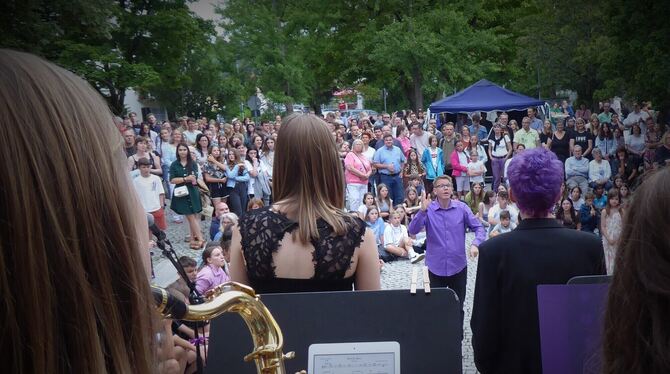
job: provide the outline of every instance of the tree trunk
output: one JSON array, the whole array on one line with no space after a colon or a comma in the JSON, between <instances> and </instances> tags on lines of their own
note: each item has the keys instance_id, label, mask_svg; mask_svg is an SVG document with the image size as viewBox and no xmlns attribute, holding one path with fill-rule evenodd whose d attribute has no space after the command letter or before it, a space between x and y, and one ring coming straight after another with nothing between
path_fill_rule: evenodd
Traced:
<instances>
[{"instance_id":1,"label":"tree trunk","mask_svg":"<svg viewBox=\"0 0 670 374\"><path fill-rule=\"evenodd\" d=\"M418 65L414 64L412 74L413 96L414 100L413 101L413 107L412 109L416 112L419 108L423 109L423 103L422 80L422 75L419 69Z\"/></svg>"}]
</instances>

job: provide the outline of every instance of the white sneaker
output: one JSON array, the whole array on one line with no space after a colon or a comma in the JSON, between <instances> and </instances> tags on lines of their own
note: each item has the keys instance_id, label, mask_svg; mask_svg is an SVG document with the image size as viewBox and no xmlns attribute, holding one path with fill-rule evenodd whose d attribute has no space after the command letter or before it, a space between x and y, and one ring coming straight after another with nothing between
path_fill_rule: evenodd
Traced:
<instances>
[{"instance_id":1,"label":"white sneaker","mask_svg":"<svg viewBox=\"0 0 670 374\"><path fill-rule=\"evenodd\" d=\"M415 252L414 256L410 257L410 260L412 264L418 263L419 262L425 258L425 253L417 254Z\"/></svg>"}]
</instances>

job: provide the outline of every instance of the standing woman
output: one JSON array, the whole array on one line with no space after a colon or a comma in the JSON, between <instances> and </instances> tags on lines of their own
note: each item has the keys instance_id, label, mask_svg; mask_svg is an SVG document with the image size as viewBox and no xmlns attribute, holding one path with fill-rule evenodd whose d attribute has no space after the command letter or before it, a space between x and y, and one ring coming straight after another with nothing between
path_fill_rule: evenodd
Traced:
<instances>
[{"instance_id":1,"label":"standing woman","mask_svg":"<svg viewBox=\"0 0 670 374\"><path fill-rule=\"evenodd\" d=\"M352 143L352 151L348 152L344 160L346 189L346 196L347 208L350 212L354 212L358 211L358 207L363 203L363 196L367 191L368 180L372 172L372 167L370 162L363 153L363 141L359 139L355 139Z\"/></svg>"},{"instance_id":2,"label":"standing woman","mask_svg":"<svg viewBox=\"0 0 670 374\"><path fill-rule=\"evenodd\" d=\"M226 185L227 179L225 172L226 168L225 160L221 153L219 146L212 146L210 155L208 157L208 162L203 167L203 178L209 189L212 202L212 206L216 207L216 206L222 199L226 197L227 191Z\"/></svg>"},{"instance_id":3,"label":"standing woman","mask_svg":"<svg viewBox=\"0 0 670 374\"><path fill-rule=\"evenodd\" d=\"M146 158L150 161L151 165L150 173L160 176L162 175L162 170L160 160L160 158L151 152L148 147L148 139L144 137L137 137L135 143L136 153L127 159L128 167L129 171L138 170L139 168L138 161L142 158Z\"/></svg>"},{"instance_id":4,"label":"standing woman","mask_svg":"<svg viewBox=\"0 0 670 374\"><path fill-rule=\"evenodd\" d=\"M270 203L271 191L269 176L270 174L266 167L266 165L260 161L257 148L253 147L248 149L246 157L251 166L250 175L253 180L253 192L254 198L263 200L264 206L269 206Z\"/></svg>"},{"instance_id":5,"label":"standing woman","mask_svg":"<svg viewBox=\"0 0 670 374\"><path fill-rule=\"evenodd\" d=\"M209 152L210 146L210 140L205 134L201 133L196 136L196 141L195 145L196 151L195 153L196 157L196 162L201 169L208 161Z\"/></svg>"},{"instance_id":6,"label":"standing woman","mask_svg":"<svg viewBox=\"0 0 670 374\"><path fill-rule=\"evenodd\" d=\"M400 142L403 154L407 156L410 149L411 149L411 145L409 137L409 131L405 125L399 125L396 130L397 131L397 135L396 139Z\"/></svg>"},{"instance_id":7,"label":"standing woman","mask_svg":"<svg viewBox=\"0 0 670 374\"><path fill-rule=\"evenodd\" d=\"M605 208L601 212L601 226L600 230L602 237L607 273L608 275L612 275L614 268L616 254L620 238L622 227L622 223L623 211L620 207L620 203L619 192L614 188L609 190L607 204Z\"/></svg>"},{"instance_id":8,"label":"standing woman","mask_svg":"<svg viewBox=\"0 0 670 374\"><path fill-rule=\"evenodd\" d=\"M643 160L643 156L647 149L646 146L645 139L641 132L640 124L637 122L632 125L629 137L625 141L626 145L626 149L633 164L635 168L639 167Z\"/></svg>"},{"instance_id":9,"label":"standing woman","mask_svg":"<svg viewBox=\"0 0 670 374\"><path fill-rule=\"evenodd\" d=\"M434 179L444 174L444 168L443 151L438 145L438 141L436 135L431 135L428 142L429 146L425 148L422 156L421 161L426 171L425 184L425 190L427 194L432 193Z\"/></svg>"},{"instance_id":10,"label":"standing woman","mask_svg":"<svg viewBox=\"0 0 670 374\"><path fill-rule=\"evenodd\" d=\"M188 146L184 143L177 144L177 159L170 167L171 183L175 185L171 201L171 209L177 214L186 216L189 226L191 241L190 248L195 249L200 249L205 243L199 224L198 214L202 209L199 190L197 186L198 168L197 164L192 158ZM183 190L188 192L183 196Z\"/></svg>"},{"instance_id":11,"label":"standing woman","mask_svg":"<svg viewBox=\"0 0 670 374\"><path fill-rule=\"evenodd\" d=\"M248 201L248 197L247 193L238 188L235 188L238 182L242 183L250 181L250 177L242 159L240 158L238 150L230 148L228 152L226 173L227 179L226 185L229 196L227 201L231 211L239 217L243 217Z\"/></svg>"},{"instance_id":12,"label":"standing woman","mask_svg":"<svg viewBox=\"0 0 670 374\"><path fill-rule=\"evenodd\" d=\"M260 153L260 158L262 163L263 161L265 167L269 172L269 179L271 187L272 185L272 181L274 168L275 144L275 139L270 136L264 139L263 144L262 150Z\"/></svg>"},{"instance_id":13,"label":"standing woman","mask_svg":"<svg viewBox=\"0 0 670 374\"><path fill-rule=\"evenodd\" d=\"M512 143L508 135L504 134L500 124L495 124L493 127L493 134L488 140L489 145L488 149L488 153L491 160L491 165L493 177L493 190L496 191L503 177L505 161L512 155Z\"/></svg>"},{"instance_id":14,"label":"standing woman","mask_svg":"<svg viewBox=\"0 0 670 374\"><path fill-rule=\"evenodd\" d=\"M539 135L541 145L547 149L549 149L549 144L551 140L553 137L552 126L553 128L551 121L545 119L542 130Z\"/></svg>"},{"instance_id":15,"label":"standing woman","mask_svg":"<svg viewBox=\"0 0 670 374\"><path fill-rule=\"evenodd\" d=\"M595 147L601 150L603 159L609 162L616 157L616 149L617 149L613 134L609 126L602 126L600 131L598 135L595 139Z\"/></svg>"},{"instance_id":16,"label":"standing woman","mask_svg":"<svg viewBox=\"0 0 670 374\"><path fill-rule=\"evenodd\" d=\"M375 290L380 288L379 258L373 235L362 221L342 209L344 205L344 178L334 140L325 122L314 115L293 114L285 118L281 126L274 171L274 203L269 207L249 211L240 221L239 226L233 228L231 251L231 279L249 285L259 293L301 292L347 290Z\"/></svg>"}]
</instances>

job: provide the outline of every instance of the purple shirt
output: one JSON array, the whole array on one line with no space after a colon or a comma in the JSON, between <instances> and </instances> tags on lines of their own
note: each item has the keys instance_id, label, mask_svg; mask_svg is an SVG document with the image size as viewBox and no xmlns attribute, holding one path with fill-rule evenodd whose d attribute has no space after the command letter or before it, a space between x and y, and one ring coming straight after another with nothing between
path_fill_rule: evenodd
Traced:
<instances>
[{"instance_id":1,"label":"purple shirt","mask_svg":"<svg viewBox=\"0 0 670 374\"><path fill-rule=\"evenodd\" d=\"M451 276L460 272L466 267L467 263L465 248L465 230L466 226L476 233L472 245L479 246L486 238L486 233L481 223L465 203L455 200L451 200L449 207L445 209L440 207L437 201L432 202L425 212L420 209L409 224L409 234L416 235L424 226L426 230L426 265L433 274L440 276Z\"/></svg>"},{"instance_id":2,"label":"purple shirt","mask_svg":"<svg viewBox=\"0 0 670 374\"><path fill-rule=\"evenodd\" d=\"M213 288L230 280L228 274L221 268L216 268L210 265L206 265L198 273L195 283L197 291L202 295L206 292Z\"/></svg>"}]
</instances>

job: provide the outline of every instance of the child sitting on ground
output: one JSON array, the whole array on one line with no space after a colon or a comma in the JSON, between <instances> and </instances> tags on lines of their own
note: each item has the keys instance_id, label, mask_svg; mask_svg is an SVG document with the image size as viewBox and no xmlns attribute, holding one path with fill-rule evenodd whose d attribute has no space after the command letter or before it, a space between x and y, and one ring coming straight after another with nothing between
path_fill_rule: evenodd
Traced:
<instances>
[{"instance_id":1,"label":"child sitting on ground","mask_svg":"<svg viewBox=\"0 0 670 374\"><path fill-rule=\"evenodd\" d=\"M499 212L500 222L491 230L490 236L493 237L505 233L509 232L515 229L516 225L511 221L511 213L507 210L503 210Z\"/></svg>"},{"instance_id":2,"label":"child sitting on ground","mask_svg":"<svg viewBox=\"0 0 670 374\"><path fill-rule=\"evenodd\" d=\"M585 201L581 208L579 213L580 217L581 225L581 231L589 232L594 233L598 227L600 218L599 208L595 204L595 195L588 191L585 195ZM597 185L596 191L599 187L602 191L603 185ZM606 196L602 195L606 201Z\"/></svg>"},{"instance_id":3,"label":"child sitting on ground","mask_svg":"<svg viewBox=\"0 0 670 374\"><path fill-rule=\"evenodd\" d=\"M220 244L217 242L209 242L202 254L202 266L197 275L196 282L196 289L201 295L205 296L207 292L224 283L230 280L228 273L226 272L227 264L224 253L224 245L229 252L230 246L230 241L225 241Z\"/></svg>"},{"instance_id":4,"label":"child sitting on ground","mask_svg":"<svg viewBox=\"0 0 670 374\"><path fill-rule=\"evenodd\" d=\"M412 239L409 237L406 226L401 224L401 214L398 212L392 212L390 222L384 229L384 249L389 255L391 261L400 258L408 258L412 263L416 263L426 256L423 254L416 254L412 246Z\"/></svg>"}]
</instances>

